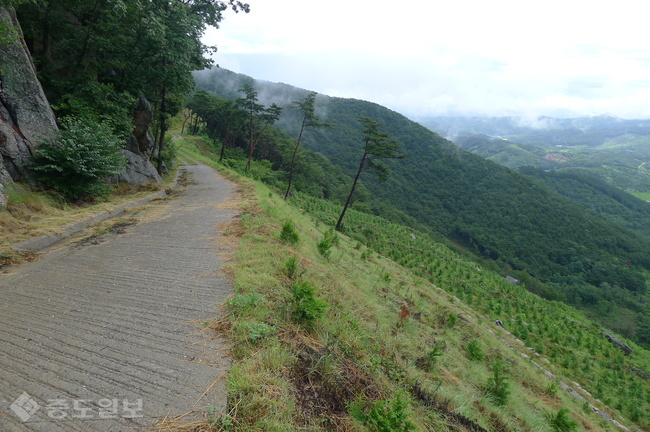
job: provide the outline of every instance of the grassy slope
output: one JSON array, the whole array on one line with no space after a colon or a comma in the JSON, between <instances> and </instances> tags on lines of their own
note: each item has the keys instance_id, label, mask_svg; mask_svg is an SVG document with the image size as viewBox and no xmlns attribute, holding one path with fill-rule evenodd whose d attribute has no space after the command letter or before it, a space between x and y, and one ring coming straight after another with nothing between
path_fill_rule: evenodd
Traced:
<instances>
[{"instance_id":1,"label":"grassy slope","mask_svg":"<svg viewBox=\"0 0 650 432\"><path fill-rule=\"evenodd\" d=\"M304 147L321 152L350 175L354 175L359 157L360 134L357 119L361 113L383 123L386 131L401 142L408 157L406 161L388 161L393 173L386 183L378 183L369 174L363 178L363 183L375 198L370 204L375 212L395 220L388 206L394 206L418 221L485 259L491 259L507 273L511 269L524 270L562 294L570 303L588 307L604 299L639 312L616 329L645 342L650 324L637 306L648 299L631 291L645 290L642 272L647 271L649 259L647 239L639 237L552 190L539 182L459 149L423 127L384 107L364 101L318 96L317 110L324 120L335 124L335 128L314 130L305 136ZM203 79L197 79L197 86L227 97L237 96L233 91L245 76L217 69L203 74ZM288 101L301 99L307 91L290 86L255 81L266 103L274 102L286 105ZM297 136L296 126L301 122L293 116L295 111L286 109L279 123L293 136ZM602 322L609 320L609 311L593 308L589 311Z\"/></svg>"},{"instance_id":2,"label":"grassy slope","mask_svg":"<svg viewBox=\"0 0 650 432\"><path fill-rule=\"evenodd\" d=\"M236 293L229 303L229 315L211 326L232 336L234 361L229 378L229 415L212 419L215 429L251 431L340 430L366 430L348 414L348 403L354 400L369 402L389 398L401 391L409 404L410 419L422 430L552 431L548 415L566 407L582 430L618 430L589 407L591 403L629 426L616 410L607 408L571 382L576 379L584 388L616 404L621 404L620 391L626 392L641 411L621 405L626 415L633 414L638 424L650 431L645 413L650 393L647 382L630 372L631 368L648 371L650 363L647 353L636 346L632 357L624 357L603 338L598 328L566 305L546 302L465 260L419 233L389 223L352 211L348 214L347 225L366 228L366 234L349 231L362 240L374 232L388 240L383 253L427 258L407 269L367 248L357 240L342 236L328 259L318 253L317 244L323 237L334 209L331 204L305 197L301 208L288 204L264 185L227 173L241 185L244 195L240 220L223 231L238 239L239 247L231 263ZM293 320L291 285L305 280L317 288L317 295L331 306L311 327ZM504 361L512 393L504 406L498 406L487 395L486 387L494 361ZM187 138L181 149L181 157L213 164L208 157L199 154L200 140ZM280 228L288 219L295 224L300 240L295 247L279 239ZM507 327L541 351L548 351L552 364L532 352L523 342L491 322L497 316ZM486 357L472 361L465 350L474 339ZM292 277L287 276L287 260L295 256L300 266ZM564 381L589 401L585 404L562 389ZM425 361L436 345L442 354L431 362ZM556 376L552 381L536 364ZM417 247L401 247L412 239Z\"/></svg>"}]
</instances>

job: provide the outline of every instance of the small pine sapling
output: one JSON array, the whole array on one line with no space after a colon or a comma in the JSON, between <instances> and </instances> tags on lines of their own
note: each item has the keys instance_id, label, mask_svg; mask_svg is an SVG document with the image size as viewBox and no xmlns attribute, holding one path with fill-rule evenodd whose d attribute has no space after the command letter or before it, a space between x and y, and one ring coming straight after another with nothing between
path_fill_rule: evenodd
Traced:
<instances>
[{"instance_id":1,"label":"small pine sapling","mask_svg":"<svg viewBox=\"0 0 650 432\"><path fill-rule=\"evenodd\" d=\"M291 221L287 221L283 226L280 234L280 238L285 242L294 245L298 243L299 239L299 235L295 230L295 226Z\"/></svg>"}]
</instances>

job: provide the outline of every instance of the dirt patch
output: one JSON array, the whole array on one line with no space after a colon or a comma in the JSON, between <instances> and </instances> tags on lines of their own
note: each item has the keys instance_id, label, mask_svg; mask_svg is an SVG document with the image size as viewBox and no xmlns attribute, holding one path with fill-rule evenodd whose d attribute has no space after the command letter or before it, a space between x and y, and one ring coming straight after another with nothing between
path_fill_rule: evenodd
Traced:
<instances>
[{"instance_id":1,"label":"dirt patch","mask_svg":"<svg viewBox=\"0 0 650 432\"><path fill-rule=\"evenodd\" d=\"M36 261L40 259L40 255L36 252L32 251L12 251L0 254L0 272L7 272L7 267L12 266L19 265L28 262Z\"/></svg>"},{"instance_id":2,"label":"dirt patch","mask_svg":"<svg viewBox=\"0 0 650 432\"><path fill-rule=\"evenodd\" d=\"M366 372L358 368L353 362L338 355L326 347L315 349L307 345L302 345L297 348L298 352L296 356L297 360L290 370L290 379L294 387L298 409L302 416L300 422L303 426L318 425L335 430L339 430L343 427L344 421L348 416L348 404L360 395L367 399L372 400L378 399L380 395L371 376Z\"/></svg>"},{"instance_id":3,"label":"dirt patch","mask_svg":"<svg viewBox=\"0 0 650 432\"><path fill-rule=\"evenodd\" d=\"M544 159L560 163L565 163L569 161L571 160L567 157L563 155L559 154L548 154L544 156Z\"/></svg>"},{"instance_id":4,"label":"dirt patch","mask_svg":"<svg viewBox=\"0 0 650 432\"><path fill-rule=\"evenodd\" d=\"M453 412L445 401L442 401L435 397L430 395L417 385L414 385L411 389L411 394L426 406L433 409L441 415L453 429L451 430L477 432L499 432L506 431L498 426L491 431L487 430L470 419L460 414Z\"/></svg>"},{"instance_id":5,"label":"dirt patch","mask_svg":"<svg viewBox=\"0 0 650 432\"><path fill-rule=\"evenodd\" d=\"M77 248L99 244L107 240L107 234L114 234L119 235L125 233L127 227L137 224L138 220L134 218L128 218L130 219L120 220L107 227L100 226L95 228L93 233L82 238L82 239L72 243L72 247L76 249Z\"/></svg>"}]
</instances>

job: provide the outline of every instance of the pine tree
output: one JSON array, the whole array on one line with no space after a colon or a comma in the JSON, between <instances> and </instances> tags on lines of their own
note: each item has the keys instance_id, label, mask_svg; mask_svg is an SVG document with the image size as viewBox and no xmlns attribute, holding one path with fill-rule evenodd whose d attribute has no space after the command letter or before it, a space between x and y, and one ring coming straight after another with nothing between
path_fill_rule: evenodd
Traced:
<instances>
[{"instance_id":1,"label":"pine tree","mask_svg":"<svg viewBox=\"0 0 650 432\"><path fill-rule=\"evenodd\" d=\"M311 127L315 128L320 127L331 127L331 124L320 122L318 117L315 113L314 103L317 93L312 91L303 101L296 101L292 104L294 108L298 110L303 117L301 128L294 149L290 165L287 189L285 193L285 200L289 196L292 184L293 175L296 156L305 129Z\"/></svg>"},{"instance_id":2,"label":"pine tree","mask_svg":"<svg viewBox=\"0 0 650 432\"><path fill-rule=\"evenodd\" d=\"M397 152L400 146L399 142L390 138L388 133L379 130L381 124L370 118L365 116L361 116L360 121L363 126L363 140L364 144L363 148L364 152L360 162L359 167L342 212L336 224L336 230L340 230L343 219L351 201L361 174L366 168L376 175L380 181L385 181L389 178L390 172L388 166L378 159L400 159L406 156Z\"/></svg>"}]
</instances>

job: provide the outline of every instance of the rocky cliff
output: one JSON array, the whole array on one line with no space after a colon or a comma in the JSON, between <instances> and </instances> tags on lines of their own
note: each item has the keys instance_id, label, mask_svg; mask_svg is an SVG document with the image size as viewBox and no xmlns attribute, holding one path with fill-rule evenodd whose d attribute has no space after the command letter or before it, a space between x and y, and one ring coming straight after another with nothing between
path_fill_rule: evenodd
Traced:
<instances>
[{"instance_id":1,"label":"rocky cliff","mask_svg":"<svg viewBox=\"0 0 650 432\"><path fill-rule=\"evenodd\" d=\"M10 6L0 6L0 21L9 27L14 34L10 41L0 45L0 208L6 206L6 198L3 185L24 178L27 172L24 166L36 149L38 142L57 129L54 115L38 79L31 55L24 41L22 31L14 9ZM153 182L163 183L149 159L149 155L155 143L149 130L153 115L151 107L143 97L134 111L134 135L124 151L127 156L129 163L124 173L118 176L115 180L138 184Z\"/></svg>"},{"instance_id":2,"label":"rocky cliff","mask_svg":"<svg viewBox=\"0 0 650 432\"><path fill-rule=\"evenodd\" d=\"M36 71L29 52L24 42L21 29L12 7L0 6L0 20L11 27L15 33L15 38L10 42L0 45L0 183L7 183L25 176L23 165L33 153L39 140L56 129L55 117L36 75Z\"/></svg>"}]
</instances>

